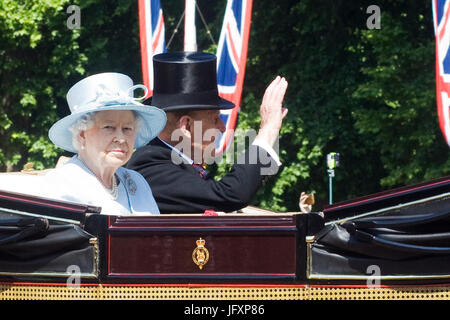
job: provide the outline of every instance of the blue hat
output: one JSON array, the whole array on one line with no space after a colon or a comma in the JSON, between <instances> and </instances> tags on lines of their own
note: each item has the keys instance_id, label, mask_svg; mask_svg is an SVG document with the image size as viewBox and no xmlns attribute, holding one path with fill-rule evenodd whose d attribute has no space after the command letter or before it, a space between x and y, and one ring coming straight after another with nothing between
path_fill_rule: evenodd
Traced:
<instances>
[{"instance_id":1,"label":"blue hat","mask_svg":"<svg viewBox=\"0 0 450 320\"><path fill-rule=\"evenodd\" d=\"M139 127L136 135L134 148L138 148L145 145L151 140L158 135L165 125L167 120L165 112L156 107L142 104L137 101L146 96L148 91L144 85L133 85L133 80L124 74L116 73L102 73L90 76L76 83L67 93L67 100L71 114L57 121L49 130L49 138L55 145L65 150L75 153L77 152L72 143L72 134L69 128L81 118L85 114L92 112L111 110L128 110L137 112L143 120L143 125ZM133 91L139 88L144 89L145 93L142 98L133 98Z\"/></svg>"}]
</instances>

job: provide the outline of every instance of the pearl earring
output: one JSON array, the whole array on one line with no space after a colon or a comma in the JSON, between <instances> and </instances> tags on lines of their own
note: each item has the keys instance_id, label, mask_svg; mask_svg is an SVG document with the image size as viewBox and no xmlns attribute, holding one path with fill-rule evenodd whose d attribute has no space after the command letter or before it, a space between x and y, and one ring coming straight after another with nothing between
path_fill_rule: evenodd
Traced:
<instances>
[{"instance_id":1,"label":"pearl earring","mask_svg":"<svg viewBox=\"0 0 450 320\"><path fill-rule=\"evenodd\" d=\"M81 147L81 150L84 150L85 148L83 144Z\"/></svg>"}]
</instances>

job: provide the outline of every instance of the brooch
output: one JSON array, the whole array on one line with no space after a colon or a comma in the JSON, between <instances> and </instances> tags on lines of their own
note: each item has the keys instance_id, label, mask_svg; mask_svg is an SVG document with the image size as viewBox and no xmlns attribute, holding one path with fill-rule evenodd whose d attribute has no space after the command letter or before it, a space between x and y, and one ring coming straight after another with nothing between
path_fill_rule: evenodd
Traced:
<instances>
[{"instance_id":1,"label":"brooch","mask_svg":"<svg viewBox=\"0 0 450 320\"><path fill-rule=\"evenodd\" d=\"M127 171L125 174L125 182L127 190L134 196L137 190L137 186L133 179L131 178L129 173Z\"/></svg>"}]
</instances>

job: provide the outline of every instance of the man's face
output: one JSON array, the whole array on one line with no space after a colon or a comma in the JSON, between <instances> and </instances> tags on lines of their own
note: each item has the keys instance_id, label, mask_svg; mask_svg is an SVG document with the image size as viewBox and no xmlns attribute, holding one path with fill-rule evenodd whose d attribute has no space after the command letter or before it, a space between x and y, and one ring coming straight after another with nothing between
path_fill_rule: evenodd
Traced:
<instances>
[{"instance_id":1,"label":"man's face","mask_svg":"<svg viewBox=\"0 0 450 320\"><path fill-rule=\"evenodd\" d=\"M214 157L216 148L215 141L220 135L220 134L225 132L226 127L220 116L220 110L202 110L200 111L194 111L190 113L190 116L193 121L190 127L191 139L191 148L192 152L191 157L195 163L205 163L207 159Z\"/></svg>"}]
</instances>

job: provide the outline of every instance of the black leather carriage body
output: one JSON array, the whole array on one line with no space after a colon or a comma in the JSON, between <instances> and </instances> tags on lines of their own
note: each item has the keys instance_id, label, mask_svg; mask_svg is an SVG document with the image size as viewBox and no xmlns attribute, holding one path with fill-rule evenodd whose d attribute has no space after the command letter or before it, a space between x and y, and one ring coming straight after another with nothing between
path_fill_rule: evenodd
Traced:
<instances>
[{"instance_id":1,"label":"black leather carriage body","mask_svg":"<svg viewBox=\"0 0 450 320\"><path fill-rule=\"evenodd\" d=\"M371 280L375 279L405 283L409 280L416 282L441 281L450 277L450 177L419 184L334 205L324 210L325 220L325 227L307 240L307 278L313 280Z\"/></svg>"},{"instance_id":2,"label":"black leather carriage body","mask_svg":"<svg viewBox=\"0 0 450 320\"><path fill-rule=\"evenodd\" d=\"M291 256L296 256L295 277L289 281L306 283L329 282L359 282L377 278L384 281L405 283L411 281L416 284L424 282L448 281L450 277L450 177L337 204L324 209L324 219L318 214L301 215L297 217L303 227L295 231L296 244ZM35 281L64 281L73 274L69 267L75 267L81 277L94 282L102 282L105 278L106 253L111 251L106 236L108 215L99 215L100 208L0 191L0 281L22 280ZM160 216L142 220L153 227L127 229L137 238L142 232L155 229L158 233L165 229L153 224L159 222ZM123 261L123 256L113 257L117 263ZM167 218L173 223L177 223L177 217Z\"/></svg>"},{"instance_id":3,"label":"black leather carriage body","mask_svg":"<svg viewBox=\"0 0 450 320\"><path fill-rule=\"evenodd\" d=\"M16 193L0 191L0 278L8 280L14 279L18 280L27 279L31 280L42 279L63 279L76 273L82 278L96 278L98 274L98 249L97 238L84 230L83 226L87 215L100 213L100 208L72 203L37 197Z\"/></svg>"}]
</instances>

